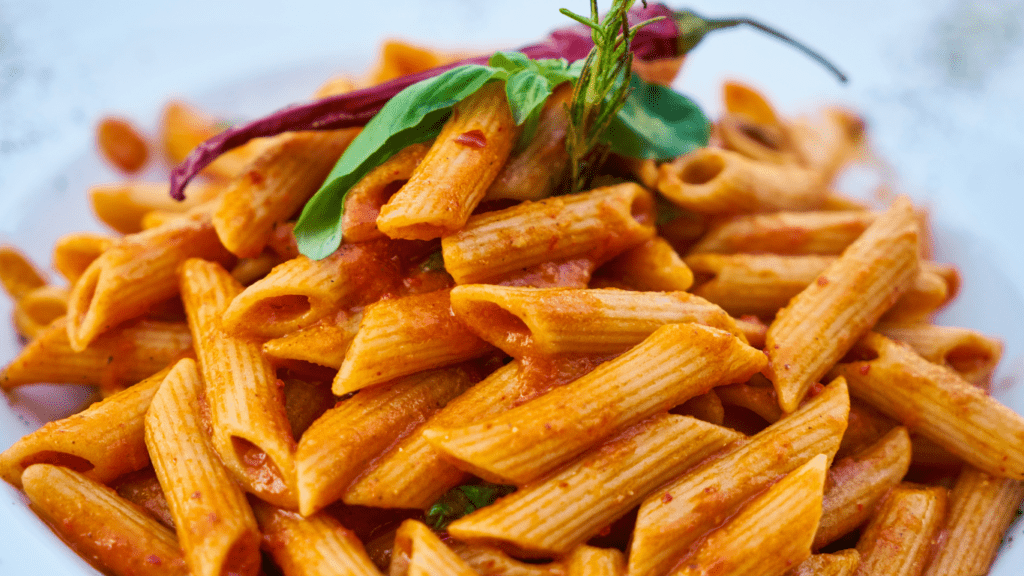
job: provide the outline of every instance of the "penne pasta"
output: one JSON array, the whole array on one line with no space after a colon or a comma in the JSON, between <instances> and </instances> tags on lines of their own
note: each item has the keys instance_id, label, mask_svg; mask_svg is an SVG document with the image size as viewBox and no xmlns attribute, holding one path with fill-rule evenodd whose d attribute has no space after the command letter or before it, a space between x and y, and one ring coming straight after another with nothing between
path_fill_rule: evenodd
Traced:
<instances>
[{"instance_id":1,"label":"penne pasta","mask_svg":"<svg viewBox=\"0 0 1024 576\"><path fill-rule=\"evenodd\" d=\"M715 253L725 254L738 253L765 253L799 255L813 254L838 255L868 228L877 217L877 213L863 210L849 211L799 212L781 212L734 216L712 227L702 239L690 249L690 254Z\"/></svg>"},{"instance_id":2,"label":"penne pasta","mask_svg":"<svg viewBox=\"0 0 1024 576\"><path fill-rule=\"evenodd\" d=\"M312 132L290 132L268 139L264 150L247 165L241 174L227 184L219 197L219 204L212 216L212 223L222 244L238 257L253 257L259 255L273 232L275 225L292 217L317 190L341 154L358 132L358 128L332 131Z\"/></svg>"},{"instance_id":3,"label":"penne pasta","mask_svg":"<svg viewBox=\"0 0 1024 576\"><path fill-rule=\"evenodd\" d=\"M99 386L104 395L109 395L154 374L191 349L192 339L186 324L178 322L167 322L143 319L131 322L101 335L80 352L73 351L68 339L65 319L60 318L47 327L7 366L0 370L0 387L7 389L24 385L42 383L64 383Z\"/></svg>"},{"instance_id":4,"label":"penne pasta","mask_svg":"<svg viewBox=\"0 0 1024 576\"><path fill-rule=\"evenodd\" d=\"M465 542L491 544L510 549L522 555L547 557L565 554L586 541L637 504L650 492L727 444L743 437L739 433L684 416L661 414L652 417L624 430L617 436L594 448L558 471L450 524L447 531L454 537ZM548 510L540 517L536 510Z\"/></svg>"},{"instance_id":5,"label":"penne pasta","mask_svg":"<svg viewBox=\"0 0 1024 576\"><path fill-rule=\"evenodd\" d=\"M732 449L683 474L650 495L641 504L629 551L629 575L666 574L694 543L735 513L741 504L770 485L781 475L789 473L819 454L834 455L846 425L849 402L845 381L837 379L799 409L747 440L736 443ZM707 494L716 494L712 501L706 501Z\"/></svg>"},{"instance_id":6,"label":"penne pasta","mask_svg":"<svg viewBox=\"0 0 1024 576\"><path fill-rule=\"evenodd\" d=\"M511 557L497 548L483 545L470 545L456 541L451 541L450 545L463 561L483 576L569 576L565 560L545 563L524 562Z\"/></svg>"},{"instance_id":7,"label":"penne pasta","mask_svg":"<svg viewBox=\"0 0 1024 576\"><path fill-rule=\"evenodd\" d=\"M181 266L181 295L184 302L209 405L212 445L234 477L246 490L275 505L294 508L296 504L294 452L295 445L287 418L283 395L273 368L263 356L259 342L227 334L222 328L221 319L229 303L243 288L218 264L192 258Z\"/></svg>"},{"instance_id":8,"label":"penne pasta","mask_svg":"<svg viewBox=\"0 0 1024 576\"><path fill-rule=\"evenodd\" d=\"M657 190L677 206L702 214L727 214L789 210L803 211L821 209L827 196L824 182L817 173L797 164L780 164L757 162L735 152L713 148L701 148L660 166Z\"/></svg>"},{"instance_id":9,"label":"penne pasta","mask_svg":"<svg viewBox=\"0 0 1024 576\"><path fill-rule=\"evenodd\" d=\"M157 477L166 496L186 562L194 576L218 576L227 572L243 575L255 575L260 569L259 543L260 537L253 514L242 491L234 482L216 454L208 445L200 408L203 384L194 360L185 358L174 365L163 381L153 398L145 418L145 442Z\"/></svg>"},{"instance_id":10,"label":"penne pasta","mask_svg":"<svg viewBox=\"0 0 1024 576\"><path fill-rule=\"evenodd\" d=\"M791 566L804 562L811 554L811 542L819 521L822 494L829 457L824 454L819 454L781 479L741 508L727 523L710 534L688 555L683 557L669 574L676 576L716 573L749 574L753 576L783 575Z\"/></svg>"},{"instance_id":11,"label":"penne pasta","mask_svg":"<svg viewBox=\"0 0 1024 576\"><path fill-rule=\"evenodd\" d=\"M171 165L176 165L183 161L193 149L225 128L224 122L186 102L179 100L171 100L164 108L160 122L160 138L164 153ZM220 156L203 170L203 175L222 180L233 178L242 172L252 157L257 156L266 144L266 139L255 139Z\"/></svg>"},{"instance_id":12,"label":"penne pasta","mask_svg":"<svg viewBox=\"0 0 1024 576\"><path fill-rule=\"evenodd\" d=\"M893 487L897 486L906 474L911 462L911 440L905 428L896 427L872 446L854 455L835 462L829 471L829 481L824 495L822 517L813 545L816 550L828 545L858 527L870 518L875 507Z\"/></svg>"},{"instance_id":13,"label":"penne pasta","mask_svg":"<svg viewBox=\"0 0 1024 576\"><path fill-rule=\"evenodd\" d=\"M817 173L823 182L831 182L844 164L860 153L865 139L865 122L859 115L849 110L837 107L828 107L811 116L800 118L789 124L789 129L794 146L798 151L805 166Z\"/></svg>"},{"instance_id":14,"label":"penne pasta","mask_svg":"<svg viewBox=\"0 0 1024 576\"><path fill-rule=\"evenodd\" d=\"M507 287L482 284L456 286L451 293L452 309L458 320L483 339L515 357L532 354L554 354L577 353L610 354L619 353L637 344L661 326L668 324L693 322L727 331L741 339L745 338L733 319L721 309L703 299L684 292L653 293L608 289L566 289Z\"/></svg>"},{"instance_id":15,"label":"penne pasta","mask_svg":"<svg viewBox=\"0 0 1024 576\"><path fill-rule=\"evenodd\" d=\"M340 396L353 391L426 370L440 368L482 356L492 349L490 345L476 337L452 315L449 290L442 290L428 293L381 301L366 307L359 327L332 385L333 394ZM401 357L401 362L388 361L396 356Z\"/></svg>"},{"instance_id":16,"label":"penne pasta","mask_svg":"<svg viewBox=\"0 0 1024 576\"><path fill-rule=\"evenodd\" d=\"M264 356L279 364L285 360L297 360L337 369L341 367L347 351L358 331L362 318L362 313L349 314L343 308L333 315L329 314L310 326L296 330L285 335L265 342L262 349Z\"/></svg>"},{"instance_id":17,"label":"penne pasta","mask_svg":"<svg viewBox=\"0 0 1024 576\"><path fill-rule=\"evenodd\" d=\"M834 256L819 255L726 254L693 254L684 260L697 275L698 283L691 291L717 304L733 315L752 315L768 318L774 317L778 310L787 306L792 299L818 279L836 260ZM955 286L936 272L939 266L929 262L922 262L920 270L905 293L896 301L882 318L886 320L903 318L919 319L941 307L953 297Z\"/></svg>"},{"instance_id":18,"label":"penne pasta","mask_svg":"<svg viewBox=\"0 0 1024 576\"><path fill-rule=\"evenodd\" d=\"M685 291L692 286L694 277L692 272L667 240L657 236L624 252L605 265L601 271L612 278L625 284L632 289L642 291Z\"/></svg>"},{"instance_id":19,"label":"penne pasta","mask_svg":"<svg viewBox=\"0 0 1024 576\"><path fill-rule=\"evenodd\" d=\"M1002 355L1003 345L997 340L970 329L955 327L940 326L924 323L896 323L884 322L875 326L874 330L885 337L908 344L921 356L932 362L949 367L956 371L966 380L977 386L986 387Z\"/></svg>"},{"instance_id":20,"label":"penne pasta","mask_svg":"<svg viewBox=\"0 0 1024 576\"><path fill-rule=\"evenodd\" d=\"M1003 540L1002 536L1013 521L1024 497L1024 484L1017 480L997 478L970 466L964 466L950 494L949 509L944 528L945 534L924 573L925 576L964 576L987 573Z\"/></svg>"},{"instance_id":21,"label":"penne pasta","mask_svg":"<svg viewBox=\"0 0 1024 576\"><path fill-rule=\"evenodd\" d=\"M415 520L405 520L396 533L394 549L388 576L474 576L479 574L464 561L424 524Z\"/></svg>"},{"instance_id":22,"label":"penne pasta","mask_svg":"<svg viewBox=\"0 0 1024 576\"><path fill-rule=\"evenodd\" d=\"M589 275L599 265L625 250L654 237L653 197L637 184L628 183L596 189L580 194L527 203L471 217L462 229L441 239L445 268L459 284L487 281L496 282L514 272L546 262L567 260L586 257Z\"/></svg>"},{"instance_id":23,"label":"penne pasta","mask_svg":"<svg viewBox=\"0 0 1024 576\"><path fill-rule=\"evenodd\" d=\"M303 516L308 516L341 497L350 483L365 472L370 462L411 432L431 415L473 383L472 374L463 368L449 368L420 373L363 390L329 410L308 428L300 440L295 457L298 480L298 507Z\"/></svg>"},{"instance_id":24,"label":"penne pasta","mask_svg":"<svg viewBox=\"0 0 1024 576\"><path fill-rule=\"evenodd\" d=\"M156 211L179 214L183 214L199 206L216 198L221 192L221 186L201 183L193 184L189 189L189 197L184 201L176 201L169 196L169 185L165 182L130 181L117 184L94 186L89 191L90 204L94 213L101 221L114 230L122 234L134 234L144 230L143 220L148 213Z\"/></svg>"},{"instance_id":25,"label":"penne pasta","mask_svg":"<svg viewBox=\"0 0 1024 576\"><path fill-rule=\"evenodd\" d=\"M762 377L755 375L749 383L740 383L716 388L715 392L723 404L742 407L756 414L769 423L777 422L784 415L779 407L774 388ZM767 382L768 386L760 385ZM756 381L758 385L753 385Z\"/></svg>"},{"instance_id":26,"label":"penne pasta","mask_svg":"<svg viewBox=\"0 0 1024 576\"><path fill-rule=\"evenodd\" d=\"M15 301L12 313L12 318L16 331L28 340L33 340L47 329L50 324L66 315L69 292L67 288L50 285L44 285L26 292L21 298Z\"/></svg>"},{"instance_id":27,"label":"penne pasta","mask_svg":"<svg viewBox=\"0 0 1024 576\"><path fill-rule=\"evenodd\" d=\"M175 534L132 504L119 497L113 490L64 467L47 464L33 464L23 474L25 492L37 511L64 540L72 544L80 554L119 575L156 576L188 576L189 571L182 557Z\"/></svg>"},{"instance_id":28,"label":"penne pasta","mask_svg":"<svg viewBox=\"0 0 1024 576\"><path fill-rule=\"evenodd\" d=\"M346 244L333 254L323 260L313 261L304 256L293 258L274 268L267 276L251 285L231 301L224 313L223 325L226 330L233 333L254 335L264 338L276 338L298 329L308 326L339 308L366 304L374 301L398 285L401 267L393 258L400 254L401 247L387 240L356 244Z\"/></svg>"},{"instance_id":29,"label":"penne pasta","mask_svg":"<svg viewBox=\"0 0 1024 576\"><path fill-rule=\"evenodd\" d=\"M764 367L764 355L725 332L693 324L673 324L662 327L629 351L582 377L507 412L461 428L431 428L423 432L428 441L465 465L466 469L488 480L521 484L534 480L581 453L601 440L658 412L677 405L716 386L744 380Z\"/></svg>"},{"instance_id":30,"label":"penne pasta","mask_svg":"<svg viewBox=\"0 0 1024 576\"><path fill-rule=\"evenodd\" d=\"M350 243L366 241L386 237L377 227L377 221L381 208L401 186L405 184L426 155L430 147L426 142L408 146L369 172L349 190L345 197L344 210L342 217L343 243Z\"/></svg>"},{"instance_id":31,"label":"penne pasta","mask_svg":"<svg viewBox=\"0 0 1024 576\"><path fill-rule=\"evenodd\" d=\"M838 364L832 373L845 376L849 383L851 394L863 400L968 463L998 477L1024 479L1024 419L980 389L967 383L955 371L926 361L907 347L870 332L857 344L855 352L871 359Z\"/></svg>"},{"instance_id":32,"label":"penne pasta","mask_svg":"<svg viewBox=\"0 0 1024 576\"><path fill-rule=\"evenodd\" d=\"M454 465L421 434L428 427L450 427L464 425L502 412L541 392L530 387L529 381L521 376L519 362L513 361L499 369L452 400L375 461L371 468L350 485L342 497L346 504L393 508L412 508L427 509L446 492L468 478L469 474Z\"/></svg>"},{"instance_id":33,"label":"penne pasta","mask_svg":"<svg viewBox=\"0 0 1024 576\"><path fill-rule=\"evenodd\" d=\"M811 384L823 376L909 287L918 269L918 237L915 216L909 201L902 196L883 214L831 265L812 283L779 312L768 330L765 349L770 361L766 374L776 388L781 408L787 413L795 410Z\"/></svg>"},{"instance_id":34,"label":"penne pasta","mask_svg":"<svg viewBox=\"0 0 1024 576\"><path fill-rule=\"evenodd\" d=\"M53 253L53 266L71 285L75 284L92 262L115 243L116 239L104 235L89 233L74 233L63 236L55 242Z\"/></svg>"},{"instance_id":35,"label":"penne pasta","mask_svg":"<svg viewBox=\"0 0 1024 576\"><path fill-rule=\"evenodd\" d=\"M152 306L175 295L178 291L177 267L188 258L200 257L225 263L230 256L220 244L209 221L201 216L183 218L149 230L124 237L91 263L73 288L68 304L67 326L69 342L73 350L81 352L101 334L126 320L142 315Z\"/></svg>"},{"instance_id":36,"label":"penne pasta","mask_svg":"<svg viewBox=\"0 0 1024 576\"><path fill-rule=\"evenodd\" d=\"M505 96L503 82L491 82L457 104L431 148L406 183L382 206L377 221L378 229L393 238L428 240L454 232L463 227L508 158L520 132L514 121Z\"/></svg>"},{"instance_id":37,"label":"penne pasta","mask_svg":"<svg viewBox=\"0 0 1024 576\"><path fill-rule=\"evenodd\" d=\"M124 474L144 468L150 463L144 440L144 418L154 394L168 371L164 370L135 385L90 406L81 412L60 420L50 422L19 440L0 455L0 477L16 487L22 487L22 475L30 465L40 463L59 465L80 473L98 482L108 482Z\"/></svg>"},{"instance_id":38,"label":"penne pasta","mask_svg":"<svg viewBox=\"0 0 1024 576\"><path fill-rule=\"evenodd\" d=\"M911 485L902 485L893 489L878 509L873 518L861 534L856 547L861 559L857 574L867 576L913 576L921 573L930 557L932 543L942 526L947 506L947 490L940 487L918 487Z\"/></svg>"},{"instance_id":39,"label":"penne pasta","mask_svg":"<svg viewBox=\"0 0 1024 576\"><path fill-rule=\"evenodd\" d=\"M550 196L563 181L569 158L564 144L568 127L568 116L566 109L572 90L570 83L564 83L554 89L553 93L546 101L539 117L534 137L519 151L513 151L486 192L484 201L504 199L537 200Z\"/></svg>"},{"instance_id":40,"label":"penne pasta","mask_svg":"<svg viewBox=\"0 0 1024 576\"><path fill-rule=\"evenodd\" d=\"M380 576L380 572L369 558L362 544L352 531L346 528L328 514L322 513L304 518L293 512L276 508L262 502L255 502L253 508L263 536L263 546L270 554L286 576L327 576L339 573L354 576Z\"/></svg>"},{"instance_id":41,"label":"penne pasta","mask_svg":"<svg viewBox=\"0 0 1024 576\"><path fill-rule=\"evenodd\" d=\"M814 554L791 571L786 573L789 576L852 576L860 565L860 556L856 549L846 549L835 553L827 554Z\"/></svg>"},{"instance_id":42,"label":"penne pasta","mask_svg":"<svg viewBox=\"0 0 1024 576\"><path fill-rule=\"evenodd\" d=\"M42 272L37 269L26 256L12 246L2 245L0 249L0 284L12 300L17 300L30 290L46 285L46 280Z\"/></svg>"},{"instance_id":43,"label":"penne pasta","mask_svg":"<svg viewBox=\"0 0 1024 576\"><path fill-rule=\"evenodd\" d=\"M580 545L573 549L566 559L567 569L567 576L622 576L626 574L626 564L624 556L619 550L611 548L601 548L585 545Z\"/></svg>"}]
</instances>

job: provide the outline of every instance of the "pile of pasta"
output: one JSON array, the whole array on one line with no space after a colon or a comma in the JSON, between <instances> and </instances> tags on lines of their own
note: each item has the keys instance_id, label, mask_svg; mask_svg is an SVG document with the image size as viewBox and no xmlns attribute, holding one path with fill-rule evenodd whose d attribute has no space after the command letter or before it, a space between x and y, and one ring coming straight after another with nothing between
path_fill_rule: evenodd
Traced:
<instances>
[{"instance_id":1,"label":"pile of pasta","mask_svg":"<svg viewBox=\"0 0 1024 576\"><path fill-rule=\"evenodd\" d=\"M53 263L71 288L51 286L12 247L1 250L3 283L16 302L15 325L28 344L0 374L3 389L43 382L97 386L104 398L75 415L46 424L0 454L0 477L24 491L36 512L77 551L104 570L118 574L473 574L558 575L825 574L975 575L987 572L1024 493L1024 419L986 393L1002 345L974 330L933 325L927 318L957 293L957 270L929 259L926 220L904 196L874 211L832 190L838 171L864 151L864 127L855 114L835 107L808 118L783 118L755 89L729 82L710 146L663 164L616 158L591 191L552 197L565 169L565 89L546 106L536 138L521 150L502 90L486 89L459 105L435 141L408 147L363 178L347 196L342 248L319 262L298 254L291 222L357 132L288 133L258 141L217 160L183 205L165 200L166 185L125 182L91 190L95 212L120 235L71 234L56 244ZM423 513L453 488L485 481L514 486L515 491L436 530L423 523ZM173 161L215 130L215 121L179 102L164 116L164 146ZM435 65L443 57L394 43L373 82ZM352 88L353 82L333 81L318 96Z\"/></svg>"}]
</instances>

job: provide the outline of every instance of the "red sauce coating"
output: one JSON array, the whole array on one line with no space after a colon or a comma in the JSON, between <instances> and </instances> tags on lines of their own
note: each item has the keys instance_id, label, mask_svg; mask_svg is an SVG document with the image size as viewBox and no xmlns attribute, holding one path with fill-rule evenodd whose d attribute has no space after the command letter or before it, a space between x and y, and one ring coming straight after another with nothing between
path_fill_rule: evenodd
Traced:
<instances>
[{"instance_id":1,"label":"red sauce coating","mask_svg":"<svg viewBox=\"0 0 1024 576\"><path fill-rule=\"evenodd\" d=\"M478 129L474 129L461 134L455 138L455 142L472 148L481 149L487 146L487 139L484 133Z\"/></svg>"}]
</instances>

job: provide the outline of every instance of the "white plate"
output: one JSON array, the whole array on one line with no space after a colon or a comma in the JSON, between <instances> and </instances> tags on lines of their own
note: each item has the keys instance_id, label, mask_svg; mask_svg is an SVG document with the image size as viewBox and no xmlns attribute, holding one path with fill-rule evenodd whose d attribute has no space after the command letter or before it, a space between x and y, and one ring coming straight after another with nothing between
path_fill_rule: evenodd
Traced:
<instances>
[{"instance_id":1,"label":"white plate","mask_svg":"<svg viewBox=\"0 0 1024 576\"><path fill-rule=\"evenodd\" d=\"M549 0L521 0L512 5L443 0L431 3L401 0L386 3L297 1L284 11L268 0L220 3L192 0L168 5L107 0L85 3L22 0L5 3L0 28L0 242L15 242L42 264L48 263L53 240L70 230L101 229L88 214L84 188L116 177L91 154L91 128L101 114L120 110L150 129L166 96L179 93L216 110L252 117L301 99L333 70L362 70L380 37L396 35L452 46L508 47L527 43L565 22ZM711 113L718 112L718 87L723 77L748 79L775 99L783 113L797 113L822 100L846 102L866 114L879 149L893 162L908 192L933 208L938 259L958 264L963 275L963 293L940 320L1003 337L1007 352L996 377L994 396L1024 413L1024 260L1024 228L1017 223L1024 210L1024 117L1018 111L1024 92L1024 48L1021 39L1024 8L1010 0L975 7L972 2L916 0L898 3L871 0L827 3L799 0L772 3L771 13L754 0L702 1L689 4L708 14L754 14L815 46L836 61L854 79L848 87L837 86L824 72L789 49L749 32L724 32L701 47L688 60L680 85ZM21 494L0 482L0 504L6 512L0 526L0 575L97 574L65 546L28 510ZM87 395L69 386L19 390L0 406L0 450ZM1017 523L992 572L993 576L1016 576L1024 565L1023 526ZM10 303L0 298L0 363L9 361L19 348L8 325ZM563 4L584 13L587 3L575 0Z\"/></svg>"}]
</instances>

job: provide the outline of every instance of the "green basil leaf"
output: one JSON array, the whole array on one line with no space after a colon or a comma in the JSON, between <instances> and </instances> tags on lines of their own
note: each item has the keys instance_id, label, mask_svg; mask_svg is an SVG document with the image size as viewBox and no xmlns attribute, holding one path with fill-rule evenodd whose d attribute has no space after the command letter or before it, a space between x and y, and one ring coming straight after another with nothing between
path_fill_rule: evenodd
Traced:
<instances>
[{"instance_id":1,"label":"green basil leaf","mask_svg":"<svg viewBox=\"0 0 1024 576\"><path fill-rule=\"evenodd\" d=\"M478 65L464 65L410 86L391 99L350 144L321 187L302 211L294 230L300 252L311 259L321 259L333 253L340 245L342 238L341 224L345 195L365 174L407 146L436 137L455 104L472 94L498 74L499 69Z\"/></svg>"},{"instance_id":2,"label":"green basil leaf","mask_svg":"<svg viewBox=\"0 0 1024 576\"><path fill-rule=\"evenodd\" d=\"M487 482L476 484L459 486L450 490L440 497L438 501L428 509L424 516L424 522L436 530L444 530L451 522L485 506L492 504L499 498L510 494L516 490L516 486L495 484Z\"/></svg>"},{"instance_id":3,"label":"green basil leaf","mask_svg":"<svg viewBox=\"0 0 1024 576\"><path fill-rule=\"evenodd\" d=\"M603 139L610 144L612 151L621 155L644 159L667 160L707 145L710 135L710 123L698 106L688 98L670 89L659 85L646 83L634 74L630 81L630 95L622 108L612 120Z\"/></svg>"},{"instance_id":4,"label":"green basil leaf","mask_svg":"<svg viewBox=\"0 0 1024 576\"><path fill-rule=\"evenodd\" d=\"M506 96L509 103L513 118L516 124L523 126L517 147L525 146L535 135L539 120L544 104L552 92L552 85L546 78L532 70L525 69L515 73L506 80Z\"/></svg>"},{"instance_id":5,"label":"green basil leaf","mask_svg":"<svg viewBox=\"0 0 1024 576\"><path fill-rule=\"evenodd\" d=\"M515 51L497 52L487 61L489 66L502 69L512 73L529 67L532 60L521 52Z\"/></svg>"}]
</instances>

